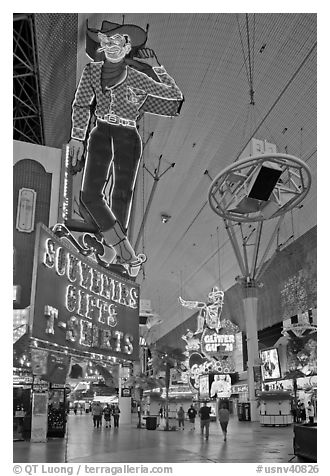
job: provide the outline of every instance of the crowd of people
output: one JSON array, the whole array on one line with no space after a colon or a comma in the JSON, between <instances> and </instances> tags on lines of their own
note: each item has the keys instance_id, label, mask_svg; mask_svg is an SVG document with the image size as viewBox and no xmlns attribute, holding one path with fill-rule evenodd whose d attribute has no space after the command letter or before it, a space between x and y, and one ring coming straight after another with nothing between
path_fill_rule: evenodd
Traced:
<instances>
[{"instance_id":1,"label":"crowd of people","mask_svg":"<svg viewBox=\"0 0 330 476\"><path fill-rule=\"evenodd\" d=\"M209 430L211 419L211 408L205 401L198 411L192 403L186 412L181 404L180 408L176 411L178 428L184 430L186 420L189 424L189 431L194 431L197 414L200 419L200 428L201 436L208 440L209 436ZM111 428L112 420L114 428L119 428L120 409L118 404L107 404L103 407L100 402L95 402L89 406L93 421L94 428L101 428L103 418L105 424L105 428ZM305 423L314 424L315 412L313 404L309 401L307 406L298 400L298 402L292 404L292 414L295 423ZM217 416L223 435L224 442L227 440L227 431L230 415L227 405L224 401L219 401ZM159 413L160 418L165 418L165 409L161 406ZM137 410L140 420L141 416L141 405L138 403ZM147 414L151 414L149 410Z\"/></svg>"},{"instance_id":2,"label":"crowd of people","mask_svg":"<svg viewBox=\"0 0 330 476\"><path fill-rule=\"evenodd\" d=\"M197 414L199 415L200 419L200 424L201 436L204 437L204 431L205 433L205 439L208 440L209 436L209 430L211 419L211 413L212 409L207 404L207 402L204 402L203 406L201 406L198 413L193 404L191 404L190 408L185 412L181 405L177 412L178 428L184 430L185 421L185 417L186 413L189 422L189 431L195 431L195 422ZM224 437L224 441L228 440L227 439L227 428L229 420L229 411L225 403L220 402L218 410L218 418L221 429Z\"/></svg>"},{"instance_id":3,"label":"crowd of people","mask_svg":"<svg viewBox=\"0 0 330 476\"><path fill-rule=\"evenodd\" d=\"M111 422L113 418L113 427L118 429L119 425L120 409L118 404L114 404L110 405L108 402L105 406L102 406L100 402L96 401L96 402L88 404L88 409L86 406L84 413L91 413L93 422L94 428L102 428L102 421L104 418L105 428L111 428ZM83 406L76 404L73 408L74 414L78 414L78 410L82 415L83 411Z\"/></svg>"},{"instance_id":4,"label":"crowd of people","mask_svg":"<svg viewBox=\"0 0 330 476\"><path fill-rule=\"evenodd\" d=\"M291 411L293 417L294 423L301 423L303 424L307 422L308 423L312 425L314 424L315 413L315 409L313 403L309 400L307 405L306 407L305 403L298 400L297 403L293 402Z\"/></svg>"},{"instance_id":5,"label":"crowd of people","mask_svg":"<svg viewBox=\"0 0 330 476\"><path fill-rule=\"evenodd\" d=\"M113 422L114 428L118 428L119 426L120 409L118 404L114 404L110 406L108 402L104 408L99 402L95 402L92 406L92 413L94 428L98 428L102 427L102 417L104 418L105 428L111 428L111 420L113 417Z\"/></svg>"}]
</instances>

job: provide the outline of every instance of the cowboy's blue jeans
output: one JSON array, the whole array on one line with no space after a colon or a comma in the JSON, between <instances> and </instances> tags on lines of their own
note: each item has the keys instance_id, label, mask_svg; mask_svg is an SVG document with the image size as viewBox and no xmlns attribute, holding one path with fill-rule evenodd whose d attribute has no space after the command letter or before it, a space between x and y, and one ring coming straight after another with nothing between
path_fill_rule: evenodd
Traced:
<instances>
[{"instance_id":1,"label":"cowboy's blue jeans","mask_svg":"<svg viewBox=\"0 0 330 476\"><path fill-rule=\"evenodd\" d=\"M126 230L129 218L134 187L142 149L141 140L136 128L127 127L108 124L98 120L96 125L90 134L87 149L87 156L80 199L94 219L101 231L110 230L117 220ZM110 186L109 198L105 196L105 189Z\"/></svg>"}]
</instances>

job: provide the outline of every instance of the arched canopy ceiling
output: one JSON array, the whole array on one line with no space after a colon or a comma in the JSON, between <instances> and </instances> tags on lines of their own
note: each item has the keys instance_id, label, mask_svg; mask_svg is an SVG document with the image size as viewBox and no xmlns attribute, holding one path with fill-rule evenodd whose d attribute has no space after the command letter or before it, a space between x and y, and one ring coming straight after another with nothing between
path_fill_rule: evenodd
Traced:
<instances>
[{"instance_id":1,"label":"arched canopy ceiling","mask_svg":"<svg viewBox=\"0 0 330 476\"><path fill-rule=\"evenodd\" d=\"M223 222L209 207L206 198L211 179L235 160L252 137L265 140L276 145L278 151L298 156L309 165L312 172L312 187L302 206L286 216L280 230L279 241L297 238L316 225L316 58L316 14L286 13L237 14L233 13L125 13L124 22L136 24L144 28L149 25L147 46L155 50L159 60L181 88L185 98L180 114L176 119L145 115L140 122L140 133L146 144L138 177L130 233L133 245L141 231L138 251L147 253L148 260L138 278L143 298L151 300L153 309L161 316L163 323L159 328L159 337L191 315L193 311L182 308L178 301L179 294L188 299L205 300L212 286L219 285L226 290L234 284L235 277L240 274ZM122 14L78 14L78 38L77 79L87 61L84 50L85 21L88 17L89 27L100 27L103 19L122 23ZM175 163L158 181L151 200L147 218L145 214L154 182L152 174L158 165L161 155L160 172ZM263 233L266 238L270 236L272 225L268 221ZM165 213L171 217L166 223L162 222L161 217ZM251 104L250 88L254 91L254 104ZM58 58L52 56L49 61L58 64ZM69 131L70 125L66 123L62 125Z\"/></svg>"}]
</instances>

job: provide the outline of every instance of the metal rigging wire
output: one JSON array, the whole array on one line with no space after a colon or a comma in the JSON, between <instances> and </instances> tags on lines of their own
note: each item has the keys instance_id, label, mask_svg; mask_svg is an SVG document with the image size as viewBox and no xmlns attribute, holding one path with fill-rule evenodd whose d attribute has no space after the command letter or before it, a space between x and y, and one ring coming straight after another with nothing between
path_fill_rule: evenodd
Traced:
<instances>
[{"instance_id":1,"label":"metal rigging wire","mask_svg":"<svg viewBox=\"0 0 330 476\"><path fill-rule=\"evenodd\" d=\"M248 83L249 81L249 74L247 66L247 62L245 54L244 46L241 31L239 21L239 14L236 14L236 19L237 21L239 34L241 45L243 56L244 64L246 72Z\"/></svg>"},{"instance_id":2,"label":"metal rigging wire","mask_svg":"<svg viewBox=\"0 0 330 476\"><path fill-rule=\"evenodd\" d=\"M251 60L251 53L250 38L249 25L249 21L248 14L246 14L246 25L247 41L248 55L248 59L249 73L248 78L250 89L249 91L250 95L250 104L253 105L255 104L254 99L253 76L254 72L254 52L253 50L253 55ZM254 19L254 25L255 23L255 14L253 15ZM253 46L254 44L254 37L253 39Z\"/></svg>"},{"instance_id":3,"label":"metal rigging wire","mask_svg":"<svg viewBox=\"0 0 330 476\"><path fill-rule=\"evenodd\" d=\"M219 228L218 225L216 229L217 231L217 249L218 263L218 267L219 279L218 277L220 289L223 289L221 279L221 268L220 251L220 245L219 232Z\"/></svg>"},{"instance_id":4,"label":"metal rigging wire","mask_svg":"<svg viewBox=\"0 0 330 476\"><path fill-rule=\"evenodd\" d=\"M145 158L144 149L142 152L142 162L143 160L142 167L142 217L144 216L145 212ZM142 253L146 254L145 253L145 228L143 224L142 241ZM145 141L145 118L143 115L143 144ZM146 277L145 274L145 268L146 267L142 266L142 278L144 281Z\"/></svg>"},{"instance_id":5,"label":"metal rigging wire","mask_svg":"<svg viewBox=\"0 0 330 476\"><path fill-rule=\"evenodd\" d=\"M272 105L265 114L259 123L254 125L254 130L250 132L249 138L241 149L234 161L237 161L244 149L259 130L278 103L300 72L306 63L318 44L315 42L298 67L294 72L283 89L279 94ZM238 28L242 49L244 64L248 81L251 89L251 84L253 88L254 62L254 55L255 47L254 49L255 33L255 14L253 17L253 36L252 59L249 64L249 67L247 66L248 62L245 53L238 14L236 14L237 24L238 22ZM179 242L184 238L195 222L201 214L209 202L205 201L197 212L192 220L180 238ZM186 279L185 284L195 275L200 271L200 269L212 259L216 253L215 251L204 263L195 270L195 272ZM315 150L306 158L305 162L310 160L316 152ZM222 246L222 249L226 243L225 241ZM249 70L251 74L249 77ZM250 80L251 77L252 83ZM255 104L253 104L254 108ZM250 56L251 58L251 51Z\"/></svg>"},{"instance_id":6,"label":"metal rigging wire","mask_svg":"<svg viewBox=\"0 0 330 476\"><path fill-rule=\"evenodd\" d=\"M247 13L245 16L246 29L247 43L247 53L245 53L245 49L240 26L239 21L239 16L240 15L236 14L236 19L238 24L238 28L241 45L244 63L245 68L247 77L248 85L249 83L250 104L253 105L255 104L254 99L253 77L254 75L254 53L255 47L254 49L255 41L255 14L253 14L253 23L252 46L252 48L250 43L251 39L249 21L249 17Z\"/></svg>"},{"instance_id":7,"label":"metal rigging wire","mask_svg":"<svg viewBox=\"0 0 330 476\"><path fill-rule=\"evenodd\" d=\"M260 128L266 120L278 103L289 87L301 70L313 52L317 45L317 42L315 42L305 57L302 62L291 77L284 88L278 96L268 111L264 116L260 123L258 124L253 132L253 134L251 134L251 138L243 146L237 155L235 161L238 160L241 154L251 139L256 133Z\"/></svg>"}]
</instances>

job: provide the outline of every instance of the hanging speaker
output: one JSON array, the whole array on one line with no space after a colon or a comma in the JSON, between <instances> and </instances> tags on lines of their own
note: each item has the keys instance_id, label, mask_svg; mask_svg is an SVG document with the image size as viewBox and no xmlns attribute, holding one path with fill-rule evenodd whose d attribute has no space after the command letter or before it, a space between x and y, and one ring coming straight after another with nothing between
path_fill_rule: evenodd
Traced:
<instances>
[{"instance_id":1,"label":"hanging speaker","mask_svg":"<svg viewBox=\"0 0 330 476\"><path fill-rule=\"evenodd\" d=\"M262 165L250 190L247 197L258 200L267 201L269 198L274 188L282 173L282 170Z\"/></svg>"}]
</instances>

